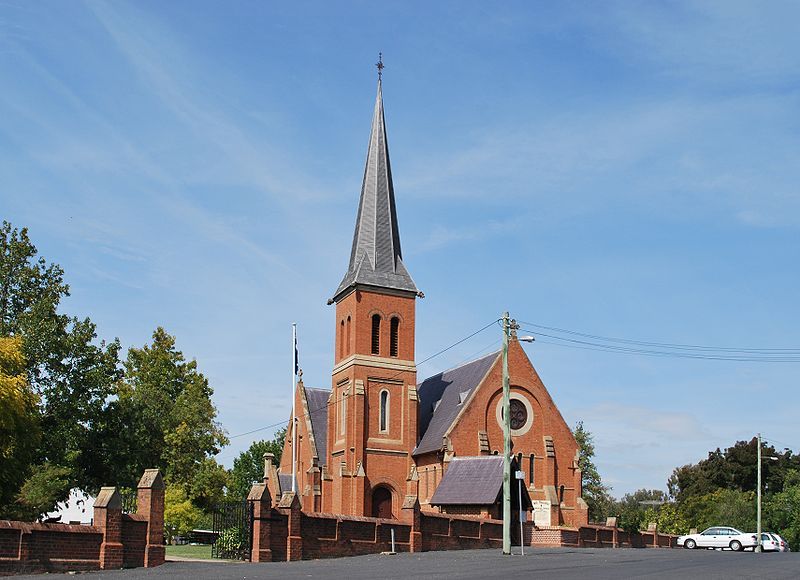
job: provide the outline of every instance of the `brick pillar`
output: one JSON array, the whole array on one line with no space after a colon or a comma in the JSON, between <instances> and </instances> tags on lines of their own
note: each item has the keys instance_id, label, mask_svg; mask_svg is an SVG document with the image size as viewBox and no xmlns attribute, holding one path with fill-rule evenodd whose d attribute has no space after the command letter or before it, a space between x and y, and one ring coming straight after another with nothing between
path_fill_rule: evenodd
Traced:
<instances>
[{"instance_id":1,"label":"brick pillar","mask_svg":"<svg viewBox=\"0 0 800 580\"><path fill-rule=\"evenodd\" d=\"M301 530L302 514L300 501L296 494L286 493L281 500L282 505L288 504L288 524L287 547L287 561L302 560L303 554L303 543Z\"/></svg>"},{"instance_id":2,"label":"brick pillar","mask_svg":"<svg viewBox=\"0 0 800 580\"><path fill-rule=\"evenodd\" d=\"M401 520L411 524L409 544L409 552L423 552L423 543L420 506L417 496L407 496L402 507L401 514Z\"/></svg>"},{"instance_id":3,"label":"brick pillar","mask_svg":"<svg viewBox=\"0 0 800 580\"><path fill-rule=\"evenodd\" d=\"M165 487L159 469L146 469L138 484L137 497L137 515L144 515L148 522L144 562L144 567L153 567L163 564L165 560L164 533L164 495Z\"/></svg>"},{"instance_id":4,"label":"brick pillar","mask_svg":"<svg viewBox=\"0 0 800 580\"><path fill-rule=\"evenodd\" d=\"M95 500L93 516L94 520L94 525L102 530L103 536L100 552L100 569L115 569L122 568L123 562L122 523L122 509L121 496L115 487L103 487Z\"/></svg>"},{"instance_id":5,"label":"brick pillar","mask_svg":"<svg viewBox=\"0 0 800 580\"><path fill-rule=\"evenodd\" d=\"M252 505L253 521L253 527L251 553L251 562L267 562L272 561L272 554L270 546L272 501L269 489L267 483L261 483L253 485L247 498L248 502Z\"/></svg>"}]
</instances>

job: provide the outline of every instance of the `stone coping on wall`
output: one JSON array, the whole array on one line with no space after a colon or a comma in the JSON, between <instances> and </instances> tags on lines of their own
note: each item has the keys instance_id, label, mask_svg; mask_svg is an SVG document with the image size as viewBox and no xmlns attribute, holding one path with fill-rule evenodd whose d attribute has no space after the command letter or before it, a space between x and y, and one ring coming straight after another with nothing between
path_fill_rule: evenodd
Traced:
<instances>
[{"instance_id":1,"label":"stone coping on wall","mask_svg":"<svg viewBox=\"0 0 800 580\"><path fill-rule=\"evenodd\" d=\"M102 534L102 530L96 526L81 524L48 523L30 522L26 522L11 520L0 520L0 530L17 530L23 533L30 533L36 531L71 533Z\"/></svg>"}]
</instances>

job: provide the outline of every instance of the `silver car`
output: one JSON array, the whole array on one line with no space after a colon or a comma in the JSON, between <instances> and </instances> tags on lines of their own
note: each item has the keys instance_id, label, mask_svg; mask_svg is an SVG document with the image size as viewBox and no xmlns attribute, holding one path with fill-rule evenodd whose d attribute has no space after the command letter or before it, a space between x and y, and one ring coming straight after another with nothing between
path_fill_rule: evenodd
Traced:
<instances>
[{"instance_id":1,"label":"silver car","mask_svg":"<svg viewBox=\"0 0 800 580\"><path fill-rule=\"evenodd\" d=\"M745 548L757 546L757 535L754 533L745 533L735 528L719 526L715 526L707 529L700 533L687 535L678 537L677 542L677 546L682 546L688 549L701 548L729 548L734 551L740 551Z\"/></svg>"}]
</instances>

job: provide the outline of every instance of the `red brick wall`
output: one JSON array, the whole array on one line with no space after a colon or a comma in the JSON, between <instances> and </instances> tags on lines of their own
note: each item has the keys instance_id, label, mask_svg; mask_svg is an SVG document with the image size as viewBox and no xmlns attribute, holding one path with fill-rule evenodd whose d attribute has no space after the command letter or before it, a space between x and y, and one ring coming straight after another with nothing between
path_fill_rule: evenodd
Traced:
<instances>
[{"instance_id":1,"label":"red brick wall","mask_svg":"<svg viewBox=\"0 0 800 580\"><path fill-rule=\"evenodd\" d=\"M85 570L94 570L100 568L100 547L104 536L100 529L92 526L28 523L2 520L0 527L0 574L52 571Z\"/></svg>"},{"instance_id":2,"label":"red brick wall","mask_svg":"<svg viewBox=\"0 0 800 580\"><path fill-rule=\"evenodd\" d=\"M664 534L657 534L654 539L654 532L638 532L630 533L623 530L602 526L583 526L578 529L557 527L543 528L537 528L530 524L526 524L526 543L536 546L573 546L603 548L626 547L641 548L656 547L676 547L677 536Z\"/></svg>"},{"instance_id":3,"label":"red brick wall","mask_svg":"<svg viewBox=\"0 0 800 580\"><path fill-rule=\"evenodd\" d=\"M269 522L269 534L254 535L253 553L260 553L264 548L261 543L266 544L271 552L267 557L273 561L286 561L291 543L293 552L303 559L327 558L379 553L392 550L391 536L394 529L396 552L412 551L412 534L421 535L421 542L417 541L415 550L429 551L458 549L499 548L502 544L502 521L477 517L419 513L418 506L413 513L403 513L409 520L384 519L356 516L346 516L322 513L304 513L299 510L299 504L295 501L290 508L273 508L257 517ZM292 523L294 538L289 537L289 519L298 524Z\"/></svg>"},{"instance_id":4,"label":"red brick wall","mask_svg":"<svg viewBox=\"0 0 800 580\"><path fill-rule=\"evenodd\" d=\"M153 566L163 563L163 482L157 470L147 470L140 483L138 498L138 513L134 515L122 514L119 492L113 487L102 488L94 505L94 526L31 523L0 520L0 575L31 572L64 571L78 571L139 566Z\"/></svg>"},{"instance_id":5,"label":"red brick wall","mask_svg":"<svg viewBox=\"0 0 800 580\"><path fill-rule=\"evenodd\" d=\"M464 549L497 548L502 546L502 522L497 520L490 520L466 516L449 516L424 513L421 516L422 546L423 551L455 550Z\"/></svg>"},{"instance_id":6,"label":"red brick wall","mask_svg":"<svg viewBox=\"0 0 800 580\"><path fill-rule=\"evenodd\" d=\"M394 520L360 517L344 517L327 514L304 514L302 517L303 559L311 559L373 554L391 550L391 529L395 530L395 551L409 552L410 525Z\"/></svg>"},{"instance_id":7,"label":"red brick wall","mask_svg":"<svg viewBox=\"0 0 800 580\"><path fill-rule=\"evenodd\" d=\"M145 550L147 543L148 521L142 516L124 514L122 522L123 564L125 568L138 567L143 567L145 558Z\"/></svg>"}]
</instances>

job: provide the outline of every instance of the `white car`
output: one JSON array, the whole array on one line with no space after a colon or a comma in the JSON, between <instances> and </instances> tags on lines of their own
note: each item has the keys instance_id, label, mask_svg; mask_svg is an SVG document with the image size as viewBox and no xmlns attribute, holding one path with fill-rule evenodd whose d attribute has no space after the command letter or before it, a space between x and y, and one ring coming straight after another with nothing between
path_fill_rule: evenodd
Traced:
<instances>
[{"instance_id":1,"label":"white car","mask_svg":"<svg viewBox=\"0 0 800 580\"><path fill-rule=\"evenodd\" d=\"M762 551L776 551L776 552L781 550L781 544L779 539L774 535L768 532L762 532Z\"/></svg>"},{"instance_id":2,"label":"white car","mask_svg":"<svg viewBox=\"0 0 800 580\"><path fill-rule=\"evenodd\" d=\"M709 528L700 533L681 536L677 539L677 545L682 546L688 549L701 548L729 548L734 551L740 551L748 547L754 547L757 543L757 535L754 533L744 533L737 529L730 527L717 526Z\"/></svg>"},{"instance_id":3,"label":"white car","mask_svg":"<svg viewBox=\"0 0 800 580\"><path fill-rule=\"evenodd\" d=\"M766 551L781 552L789 552L789 544L779 535L774 532L765 532L761 535L762 541L761 539L762 550ZM767 548L767 541L764 537L765 535L770 537L772 541Z\"/></svg>"}]
</instances>

